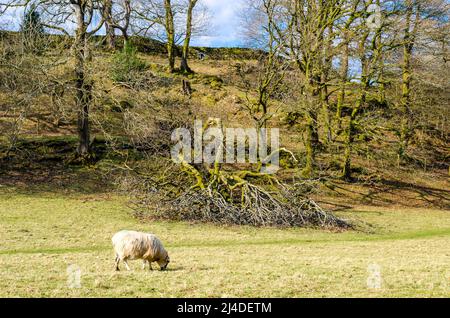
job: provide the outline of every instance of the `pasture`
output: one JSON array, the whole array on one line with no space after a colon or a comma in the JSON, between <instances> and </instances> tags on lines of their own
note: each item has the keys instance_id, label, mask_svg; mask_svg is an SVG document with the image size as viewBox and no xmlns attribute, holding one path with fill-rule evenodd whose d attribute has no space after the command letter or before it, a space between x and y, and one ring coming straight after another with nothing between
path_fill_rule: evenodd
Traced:
<instances>
[{"instance_id":1,"label":"pasture","mask_svg":"<svg viewBox=\"0 0 450 318\"><path fill-rule=\"evenodd\" d=\"M26 191L4 186L0 188L0 297L450 297L450 219L447 211L434 209L390 208L359 206L337 213L342 217L370 224L365 231L334 232L310 229L264 229L169 222L141 222L131 216L125 198L113 195L36 191ZM130 262L133 271L114 271L114 257L110 239L115 232L122 229L131 229L154 233L162 239L171 257L168 271L142 271L140 261ZM79 286L71 286L67 268L79 268L81 272ZM380 285L371 286L372 275L380 275ZM374 268L380 271L374 274Z\"/></svg>"}]
</instances>

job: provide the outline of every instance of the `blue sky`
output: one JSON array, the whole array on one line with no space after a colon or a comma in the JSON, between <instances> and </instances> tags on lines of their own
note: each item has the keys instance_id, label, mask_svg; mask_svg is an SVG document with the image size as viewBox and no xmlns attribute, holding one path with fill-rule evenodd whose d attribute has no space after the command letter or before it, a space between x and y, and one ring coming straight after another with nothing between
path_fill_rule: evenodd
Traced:
<instances>
[{"instance_id":1,"label":"blue sky","mask_svg":"<svg viewBox=\"0 0 450 318\"><path fill-rule=\"evenodd\" d=\"M240 36L240 16L242 11L245 6L246 0L203 0L203 2L209 9L211 17L211 21L209 21L207 35L193 38L192 45L197 46L206 46L221 47L240 46L242 42Z\"/></svg>"},{"instance_id":2,"label":"blue sky","mask_svg":"<svg viewBox=\"0 0 450 318\"><path fill-rule=\"evenodd\" d=\"M204 5L206 5L210 13L211 18L208 22L207 29L205 35L194 37L191 44L195 46L225 47L240 46L242 41L240 37L240 16L247 0L202 0ZM17 29L23 17L23 10L13 10L0 17L1 29L8 29L12 30Z\"/></svg>"}]
</instances>

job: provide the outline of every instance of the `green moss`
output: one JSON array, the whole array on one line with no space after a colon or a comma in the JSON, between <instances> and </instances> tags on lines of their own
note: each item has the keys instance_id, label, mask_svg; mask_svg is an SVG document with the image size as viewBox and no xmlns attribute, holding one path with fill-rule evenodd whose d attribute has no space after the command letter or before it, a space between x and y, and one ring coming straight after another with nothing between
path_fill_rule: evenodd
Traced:
<instances>
[{"instance_id":1,"label":"green moss","mask_svg":"<svg viewBox=\"0 0 450 318\"><path fill-rule=\"evenodd\" d=\"M223 84L223 81L216 79L212 79L210 82L210 86L212 89L216 89L217 90L221 88Z\"/></svg>"}]
</instances>

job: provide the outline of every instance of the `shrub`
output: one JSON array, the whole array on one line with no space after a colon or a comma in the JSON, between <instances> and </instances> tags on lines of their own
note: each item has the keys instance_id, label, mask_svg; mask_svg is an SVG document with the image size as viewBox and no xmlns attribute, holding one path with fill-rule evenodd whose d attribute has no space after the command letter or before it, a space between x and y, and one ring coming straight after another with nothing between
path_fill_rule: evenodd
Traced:
<instances>
[{"instance_id":1,"label":"shrub","mask_svg":"<svg viewBox=\"0 0 450 318\"><path fill-rule=\"evenodd\" d=\"M128 44L124 47L123 51L116 53L113 58L112 69L112 73L111 75L114 82L120 83L124 83L133 84L139 76L137 75L147 69L148 65L137 56L137 50Z\"/></svg>"}]
</instances>

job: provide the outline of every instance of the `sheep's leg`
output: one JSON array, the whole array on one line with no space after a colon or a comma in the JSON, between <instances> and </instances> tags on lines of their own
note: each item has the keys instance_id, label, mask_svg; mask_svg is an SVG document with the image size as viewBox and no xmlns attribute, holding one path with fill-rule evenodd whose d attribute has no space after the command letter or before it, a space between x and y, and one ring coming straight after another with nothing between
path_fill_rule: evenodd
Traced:
<instances>
[{"instance_id":1,"label":"sheep's leg","mask_svg":"<svg viewBox=\"0 0 450 318\"><path fill-rule=\"evenodd\" d=\"M145 260L143 260L142 270L145 270L145 266L147 261Z\"/></svg>"},{"instance_id":2,"label":"sheep's leg","mask_svg":"<svg viewBox=\"0 0 450 318\"><path fill-rule=\"evenodd\" d=\"M117 254L115 260L116 271L120 271L119 266L120 259Z\"/></svg>"},{"instance_id":3,"label":"sheep's leg","mask_svg":"<svg viewBox=\"0 0 450 318\"><path fill-rule=\"evenodd\" d=\"M123 261L125 265L127 270L130 271L131 270L128 264L126 259L123 259Z\"/></svg>"},{"instance_id":4,"label":"sheep's leg","mask_svg":"<svg viewBox=\"0 0 450 318\"><path fill-rule=\"evenodd\" d=\"M149 269L150 271L154 270L152 269L152 265L150 264L152 264L149 260Z\"/></svg>"}]
</instances>

